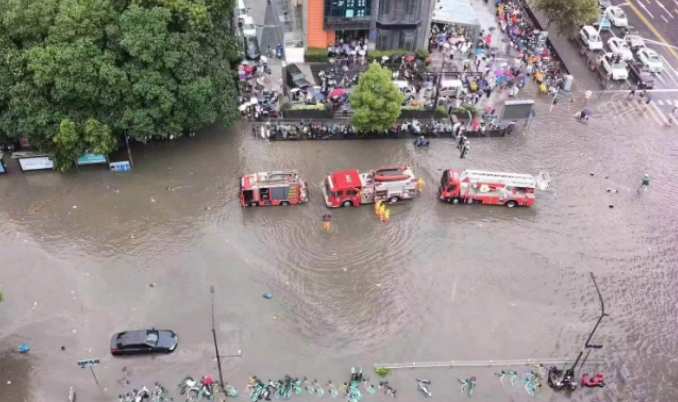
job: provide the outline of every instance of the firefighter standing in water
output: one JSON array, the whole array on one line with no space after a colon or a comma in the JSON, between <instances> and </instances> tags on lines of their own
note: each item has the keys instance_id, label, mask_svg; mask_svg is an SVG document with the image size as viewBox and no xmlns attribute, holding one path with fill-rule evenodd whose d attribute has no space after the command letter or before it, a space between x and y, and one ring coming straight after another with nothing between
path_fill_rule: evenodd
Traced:
<instances>
[{"instance_id":1,"label":"firefighter standing in water","mask_svg":"<svg viewBox=\"0 0 678 402\"><path fill-rule=\"evenodd\" d=\"M330 213L326 213L328 214L324 214L322 218L323 222L323 228L325 231L329 231L330 227L330 223L332 219L332 217Z\"/></svg>"},{"instance_id":2,"label":"firefighter standing in water","mask_svg":"<svg viewBox=\"0 0 678 402\"><path fill-rule=\"evenodd\" d=\"M650 184L650 178L649 174L645 174L642 180L641 186L640 188L642 189L646 189Z\"/></svg>"}]
</instances>

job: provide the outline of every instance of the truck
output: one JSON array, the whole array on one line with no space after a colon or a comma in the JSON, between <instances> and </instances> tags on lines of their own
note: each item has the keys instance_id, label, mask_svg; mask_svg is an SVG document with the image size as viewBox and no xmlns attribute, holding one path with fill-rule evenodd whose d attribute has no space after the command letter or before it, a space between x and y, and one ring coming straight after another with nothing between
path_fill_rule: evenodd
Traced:
<instances>
[{"instance_id":1,"label":"truck","mask_svg":"<svg viewBox=\"0 0 678 402\"><path fill-rule=\"evenodd\" d=\"M238 198L243 207L253 207L270 205L279 206L295 205L305 203L309 201L309 193L307 184L299 178L297 171L293 170L289 171L283 171L263 172L243 175L240 180L240 189Z\"/></svg>"},{"instance_id":2,"label":"truck","mask_svg":"<svg viewBox=\"0 0 678 402\"><path fill-rule=\"evenodd\" d=\"M338 207L357 207L363 204L373 203L378 200L393 203L403 200L413 199L418 193L419 182L411 167L399 166L387 166L365 173L361 173L357 170L348 170L333 172L327 175L324 181L323 190L326 206L331 208Z\"/></svg>"},{"instance_id":3,"label":"truck","mask_svg":"<svg viewBox=\"0 0 678 402\"><path fill-rule=\"evenodd\" d=\"M535 190L537 186L537 181L534 176L527 174L473 170L460 171L456 169L446 169L442 175L438 194L439 200L455 204L471 204L504 205L510 208L518 206L532 206L535 201Z\"/></svg>"}]
</instances>

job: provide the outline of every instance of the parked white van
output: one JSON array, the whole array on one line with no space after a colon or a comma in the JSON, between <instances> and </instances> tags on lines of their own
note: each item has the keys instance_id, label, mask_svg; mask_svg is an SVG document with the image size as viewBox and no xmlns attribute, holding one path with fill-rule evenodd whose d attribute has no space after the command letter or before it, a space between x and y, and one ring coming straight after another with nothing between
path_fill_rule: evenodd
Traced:
<instances>
[{"instance_id":1,"label":"parked white van","mask_svg":"<svg viewBox=\"0 0 678 402\"><path fill-rule=\"evenodd\" d=\"M439 96L448 97L458 97L460 92L463 90L463 84L461 80L457 79L452 79L450 80L443 80L440 85Z\"/></svg>"},{"instance_id":2,"label":"parked white van","mask_svg":"<svg viewBox=\"0 0 678 402\"><path fill-rule=\"evenodd\" d=\"M237 0L236 2L236 6L234 12L238 22L238 26L242 27L244 23L244 18L247 14L247 10L245 6L244 0Z\"/></svg>"},{"instance_id":3,"label":"parked white van","mask_svg":"<svg viewBox=\"0 0 678 402\"><path fill-rule=\"evenodd\" d=\"M256 36L257 35L256 26L254 25L253 18L247 15L246 14L243 18L243 22L242 29L243 35L246 37Z\"/></svg>"}]
</instances>

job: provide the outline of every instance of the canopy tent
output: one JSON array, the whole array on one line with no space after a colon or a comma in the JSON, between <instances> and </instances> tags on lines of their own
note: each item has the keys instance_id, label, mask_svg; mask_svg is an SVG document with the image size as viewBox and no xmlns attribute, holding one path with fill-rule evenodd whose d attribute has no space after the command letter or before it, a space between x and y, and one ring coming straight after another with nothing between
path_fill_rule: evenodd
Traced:
<instances>
[{"instance_id":1,"label":"canopy tent","mask_svg":"<svg viewBox=\"0 0 678 402\"><path fill-rule=\"evenodd\" d=\"M472 27L479 27L480 23L472 6L469 0L439 0L435 6L432 18L432 23L448 24L453 25L460 25Z\"/></svg>"},{"instance_id":2,"label":"canopy tent","mask_svg":"<svg viewBox=\"0 0 678 402\"><path fill-rule=\"evenodd\" d=\"M476 46L478 37L481 29L479 20L472 5L469 0L439 0L435 5L431 20L431 24L458 26L462 26L467 28L468 37L471 39L470 45L472 49Z\"/></svg>"}]
</instances>

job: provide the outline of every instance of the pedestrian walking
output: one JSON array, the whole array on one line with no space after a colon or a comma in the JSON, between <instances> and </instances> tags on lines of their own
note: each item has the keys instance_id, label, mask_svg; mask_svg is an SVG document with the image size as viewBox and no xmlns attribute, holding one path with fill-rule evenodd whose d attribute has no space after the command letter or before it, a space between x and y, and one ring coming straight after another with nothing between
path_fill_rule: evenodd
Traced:
<instances>
[{"instance_id":1,"label":"pedestrian walking","mask_svg":"<svg viewBox=\"0 0 678 402\"><path fill-rule=\"evenodd\" d=\"M636 86L631 86L629 94L629 99L633 99L635 96L635 95L637 88Z\"/></svg>"},{"instance_id":2,"label":"pedestrian walking","mask_svg":"<svg viewBox=\"0 0 678 402\"><path fill-rule=\"evenodd\" d=\"M584 95L584 104L587 104L589 100L593 93L589 90L587 90Z\"/></svg>"}]
</instances>

